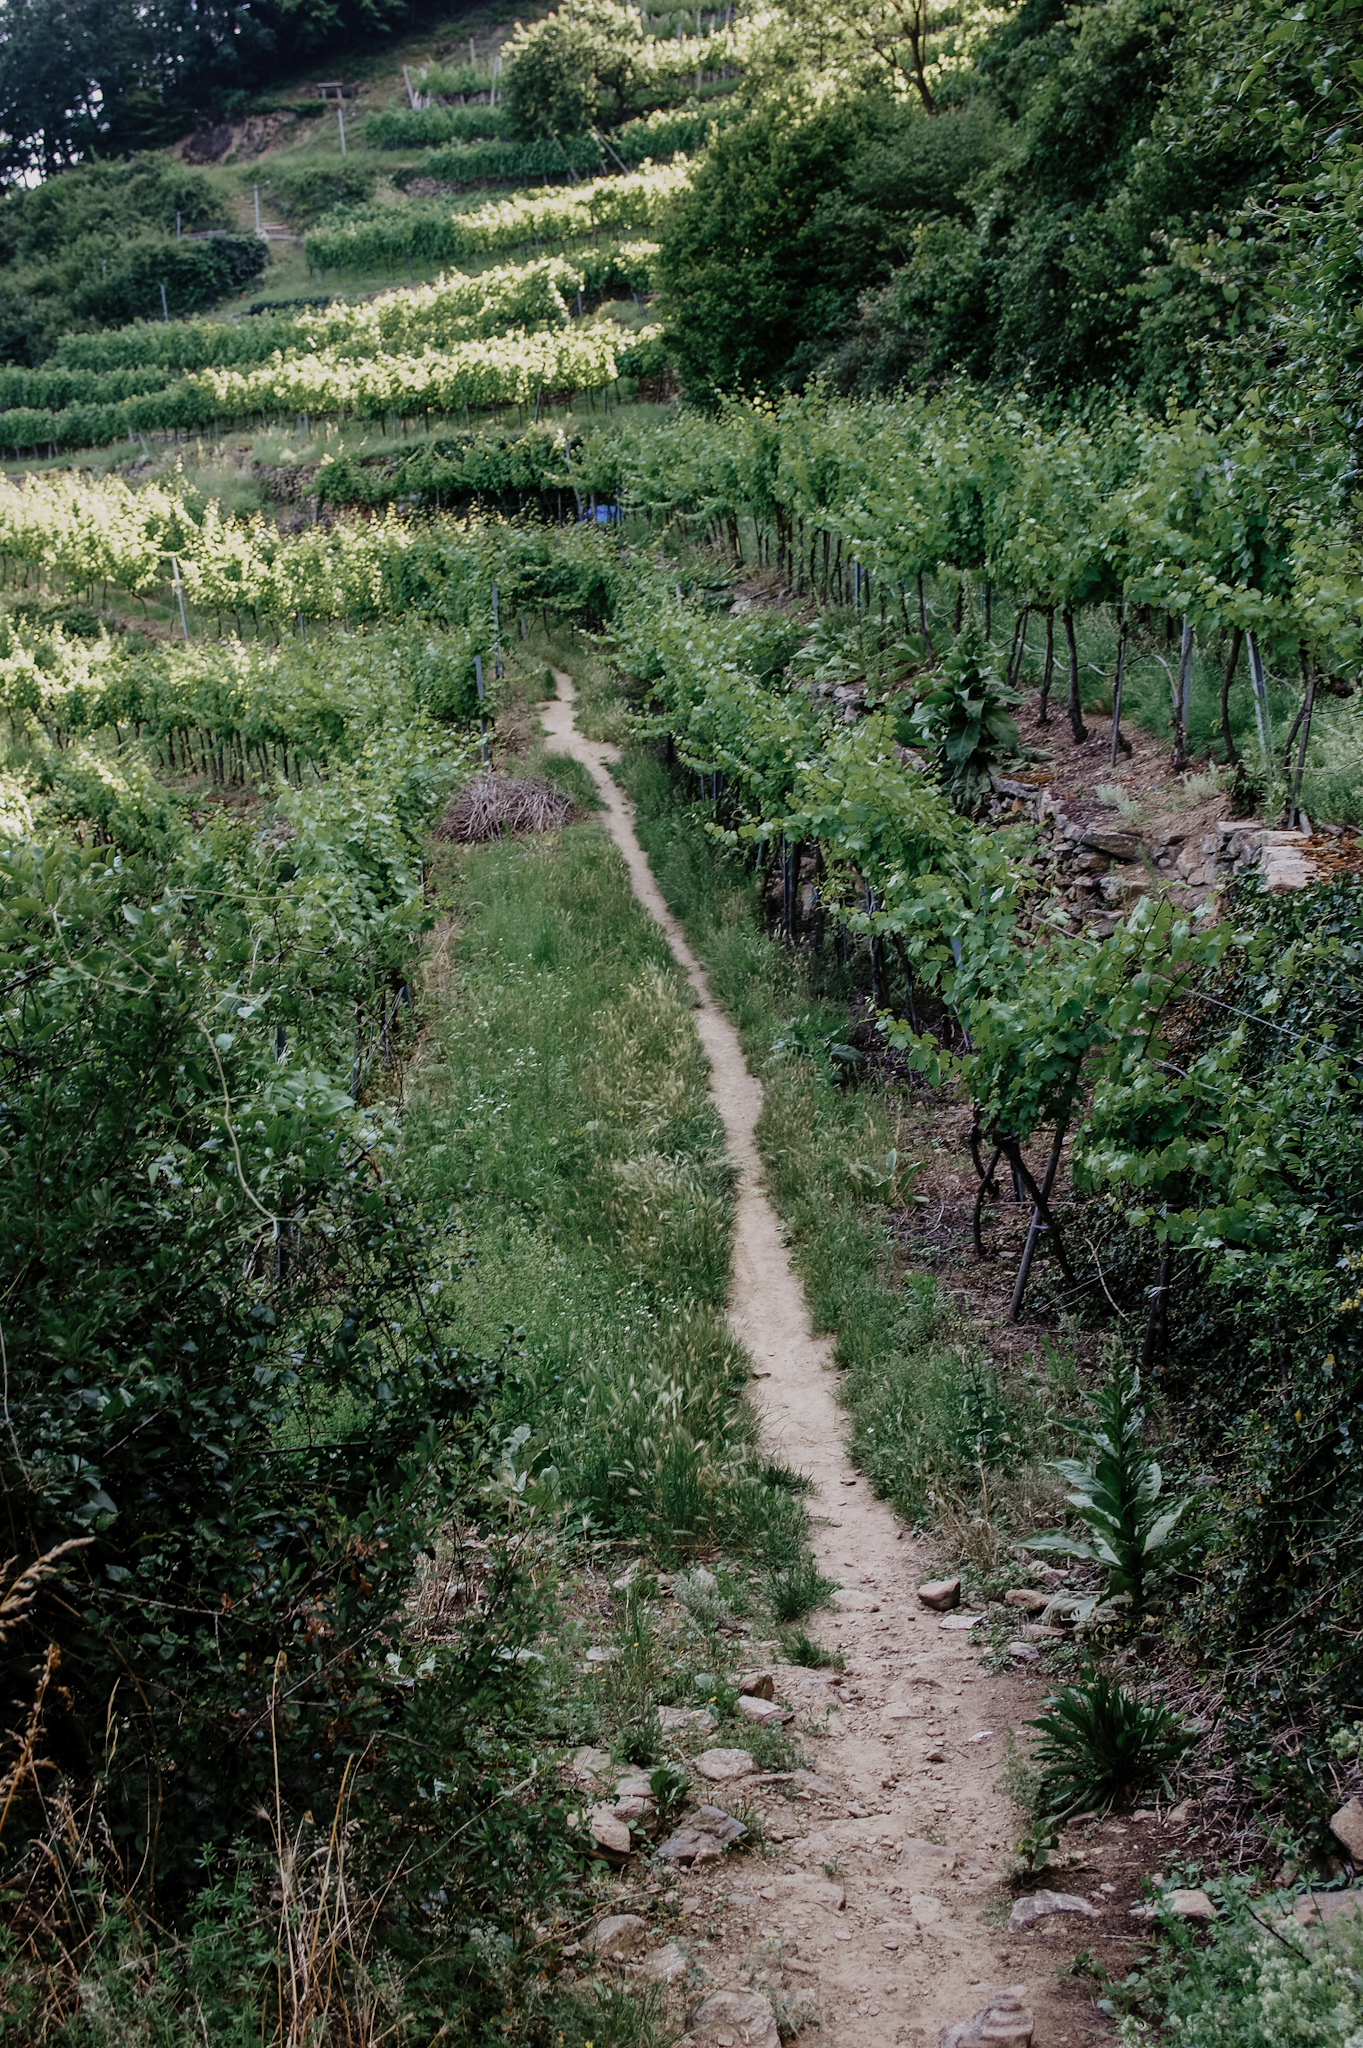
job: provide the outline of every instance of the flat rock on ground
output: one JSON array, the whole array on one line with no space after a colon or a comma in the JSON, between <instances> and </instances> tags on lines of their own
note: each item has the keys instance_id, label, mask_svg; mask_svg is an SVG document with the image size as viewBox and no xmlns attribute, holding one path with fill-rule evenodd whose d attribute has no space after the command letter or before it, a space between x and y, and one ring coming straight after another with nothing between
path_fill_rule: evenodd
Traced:
<instances>
[{"instance_id":1,"label":"flat rock on ground","mask_svg":"<svg viewBox=\"0 0 1363 2048\"><path fill-rule=\"evenodd\" d=\"M1044 1918L1066 1914L1089 1918L1098 1918L1096 1910L1090 1903L1076 1896L1042 1890L1018 1899L1012 1909L1008 1923L1010 1932L1022 1932Z\"/></svg>"},{"instance_id":2,"label":"flat rock on ground","mask_svg":"<svg viewBox=\"0 0 1363 2048\"><path fill-rule=\"evenodd\" d=\"M640 1974L646 1981L669 1985L685 1977L688 1968L687 1957L677 1943L669 1941L650 1953L642 1965Z\"/></svg>"},{"instance_id":3,"label":"flat rock on ground","mask_svg":"<svg viewBox=\"0 0 1363 2048\"><path fill-rule=\"evenodd\" d=\"M1340 1920L1363 1915L1363 1889L1351 1890L1339 1892L1325 1892L1304 1894L1297 1900L1294 1915L1298 1923L1304 1927L1329 1926Z\"/></svg>"},{"instance_id":4,"label":"flat rock on ground","mask_svg":"<svg viewBox=\"0 0 1363 2048\"><path fill-rule=\"evenodd\" d=\"M714 1783L730 1782L753 1774L757 1767L749 1750L734 1748L716 1748L704 1752L695 1759L695 1766L700 1775Z\"/></svg>"},{"instance_id":5,"label":"flat rock on ground","mask_svg":"<svg viewBox=\"0 0 1363 2048\"><path fill-rule=\"evenodd\" d=\"M641 1916L633 1914L609 1916L598 1923L587 1936L583 1945L602 1962L626 1957L643 1946L647 1939L648 1923Z\"/></svg>"},{"instance_id":6,"label":"flat rock on ground","mask_svg":"<svg viewBox=\"0 0 1363 2048\"><path fill-rule=\"evenodd\" d=\"M611 1807L599 1806L592 1809L588 1817L589 1830L597 1850L610 1859L626 1859L632 1850L632 1839L627 1822L616 1814Z\"/></svg>"},{"instance_id":7,"label":"flat rock on ground","mask_svg":"<svg viewBox=\"0 0 1363 2048\"><path fill-rule=\"evenodd\" d=\"M774 2011L768 1999L751 1989L719 1990L702 2000L689 2017L687 2040L695 2048L780 2048L780 2037Z\"/></svg>"},{"instance_id":8,"label":"flat rock on ground","mask_svg":"<svg viewBox=\"0 0 1363 2048\"><path fill-rule=\"evenodd\" d=\"M1167 1909L1186 1919L1209 1922L1217 1917L1217 1910L1213 1902L1205 1891L1199 1888L1175 1888L1164 1895L1164 1903Z\"/></svg>"}]
</instances>

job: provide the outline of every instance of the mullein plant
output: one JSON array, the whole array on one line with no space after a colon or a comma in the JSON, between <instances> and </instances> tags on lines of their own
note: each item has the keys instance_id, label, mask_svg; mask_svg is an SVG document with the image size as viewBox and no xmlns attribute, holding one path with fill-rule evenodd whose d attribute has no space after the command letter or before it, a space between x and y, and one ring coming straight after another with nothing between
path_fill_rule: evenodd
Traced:
<instances>
[{"instance_id":1,"label":"mullein plant","mask_svg":"<svg viewBox=\"0 0 1363 2048\"><path fill-rule=\"evenodd\" d=\"M1192 1497L1171 1500L1164 1495L1162 1469L1142 1444L1145 1416L1138 1370L1119 1361L1096 1399L1096 1421L1091 1425L1069 1423L1070 1432L1089 1447L1087 1459L1056 1459L1052 1465L1071 1489L1067 1497L1088 1532L1083 1536L1059 1529L1027 1540L1027 1548L1102 1566L1107 1575L1106 1593L1079 1598L1063 1592L1056 1595L1047 1612L1066 1610L1075 1622L1112 1618L1121 1607L1139 1616L1160 1584L1184 1567L1205 1536L1205 1519L1190 1514Z\"/></svg>"}]
</instances>

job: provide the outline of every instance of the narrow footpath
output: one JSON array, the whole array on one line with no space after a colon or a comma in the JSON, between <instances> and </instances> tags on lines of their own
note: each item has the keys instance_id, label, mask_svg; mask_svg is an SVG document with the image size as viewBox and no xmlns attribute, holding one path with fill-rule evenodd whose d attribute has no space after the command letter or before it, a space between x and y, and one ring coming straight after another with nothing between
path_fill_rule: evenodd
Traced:
<instances>
[{"instance_id":1,"label":"narrow footpath","mask_svg":"<svg viewBox=\"0 0 1363 2048\"><path fill-rule=\"evenodd\" d=\"M1007 1730L1038 1710L1039 1682L983 1669L968 1645L969 1623L924 1609L916 1594L936 1566L886 1503L875 1498L846 1455L830 1339L811 1335L806 1300L763 1185L755 1134L763 1093L652 875L611 770L618 751L586 740L575 730L571 677L555 670L559 696L539 708L550 743L587 766L605 805L607 828L625 859L637 897L663 930L696 995L696 1028L711 1066L711 1089L739 1175L730 1322L754 1361L753 1393L769 1448L815 1481L814 1547L822 1569L844 1588L810 1630L847 1657L844 1679L831 1687L811 1671L811 1687L828 1702L827 1733L805 1739L817 1778L774 1862L738 1860L688 1873L682 1884L694 1913L713 1905L723 1930L704 1952L710 1982L719 1989L777 1944L785 1982L820 2013L821 2029L805 2037L842 2048L938 2048L939 2034L1012 1988L1034 2016L1037 2048L1111 2039L1096 2013L1056 1976L1083 1943L1083 1926L1045 1921L1021 1936L1006 1932L1010 1899L1003 1880L1019 1817L998 1788ZM693 2035L697 2043L740 2042L742 2030L729 2025ZM990 2036L1001 2045L1028 2038L1005 2028Z\"/></svg>"}]
</instances>

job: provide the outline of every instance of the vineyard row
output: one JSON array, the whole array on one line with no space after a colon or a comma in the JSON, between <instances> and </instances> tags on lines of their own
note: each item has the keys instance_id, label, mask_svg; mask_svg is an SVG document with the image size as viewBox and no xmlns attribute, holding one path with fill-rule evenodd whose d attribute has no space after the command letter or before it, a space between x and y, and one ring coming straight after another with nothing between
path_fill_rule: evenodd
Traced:
<instances>
[{"instance_id":1,"label":"vineyard row","mask_svg":"<svg viewBox=\"0 0 1363 2048\"><path fill-rule=\"evenodd\" d=\"M312 417L368 420L419 415L426 419L511 405L540 409L542 401L561 402L579 392L603 390L623 376L651 372L660 330L646 328L624 343L615 327L578 327L535 334L514 333L428 348L418 356L389 355L357 360L333 350L271 362L250 370L207 370L185 377L161 391L106 406L72 406L59 413L16 411L0 415L0 442L21 450L57 443L86 448L149 432L211 431L216 439L225 424L301 418L306 429Z\"/></svg>"},{"instance_id":2,"label":"vineyard row","mask_svg":"<svg viewBox=\"0 0 1363 2048\"><path fill-rule=\"evenodd\" d=\"M605 139L590 135L527 144L511 138L508 113L501 107L402 109L371 116L366 129L369 147L386 150L426 149L431 152L401 176L428 176L472 181L476 177L532 175L535 167L547 175L558 175L570 160L573 171L586 172L614 163L631 167L703 148L712 127L737 117L742 111L736 103L722 99L710 105L663 109L624 123ZM517 152L538 152L542 160L524 171L510 167ZM477 143L486 146L485 169L473 170Z\"/></svg>"},{"instance_id":3,"label":"vineyard row","mask_svg":"<svg viewBox=\"0 0 1363 2048\"><path fill-rule=\"evenodd\" d=\"M447 263L480 255L503 253L534 244L554 244L594 238L604 231L645 234L656 226L667 201L689 181L689 164L681 160L569 188L532 190L462 212L439 200L360 206L319 225L305 237L308 263L318 270L381 270L403 263Z\"/></svg>"},{"instance_id":4,"label":"vineyard row","mask_svg":"<svg viewBox=\"0 0 1363 2048\"><path fill-rule=\"evenodd\" d=\"M1220 428L1191 411L1167 420L1119 408L1105 424L1047 424L1017 408L997 408L972 395L838 403L818 392L780 405L735 406L718 419L683 413L647 432L621 433L621 496L663 530L674 524L731 540L740 516L754 521L760 550L795 588L849 601L859 589L911 631L923 629L919 581L941 569L973 578L984 594L1010 592L1022 606L1065 630L1073 718L1078 697L1069 620L1088 608L1145 606L1239 636L1293 668L1300 661L1347 684L1363 678L1363 581L1346 514L1327 477L1314 485L1294 447L1282 447L1250 418Z\"/></svg>"},{"instance_id":5,"label":"vineyard row","mask_svg":"<svg viewBox=\"0 0 1363 2048\"><path fill-rule=\"evenodd\" d=\"M139 323L117 330L63 337L43 370L0 369L0 409L111 401L159 386L134 380L155 370L175 374L211 368L243 367L267 361L274 355L331 348L358 357L498 333L567 323L571 296L649 291L654 242L621 242L472 273L451 272L428 285L396 288L363 303L338 303L291 314L261 315L233 323L206 321Z\"/></svg>"}]
</instances>

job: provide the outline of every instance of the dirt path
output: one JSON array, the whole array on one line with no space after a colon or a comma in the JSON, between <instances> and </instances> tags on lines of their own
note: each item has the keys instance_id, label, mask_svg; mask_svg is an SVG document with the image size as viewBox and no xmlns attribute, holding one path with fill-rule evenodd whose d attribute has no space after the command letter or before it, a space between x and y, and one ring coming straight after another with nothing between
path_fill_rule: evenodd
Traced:
<instances>
[{"instance_id":1,"label":"dirt path","mask_svg":"<svg viewBox=\"0 0 1363 2048\"><path fill-rule=\"evenodd\" d=\"M846 1678L832 1691L826 1734L806 1740L820 1784L787 1808L782 1863L722 1865L683 1880L692 1915L714 1911L703 1966L715 1987L740 1983L740 1971L780 1968L768 1981L788 1995L812 1993L823 2018L820 2040L844 2048L935 2047L942 2026L967 2018L1006 1986L1025 1986L1040 2048L1105 2037L1090 2012L1054 1984L1055 1942L1000 1932L1008 1907L999 1879L1019 1823L997 1788L1006 1729L1037 1710L1037 1684L982 1670L961 1631L919 1606L916 1590L933 1566L888 1506L874 1497L843 1451L845 1420L836 1398L831 1339L812 1337L805 1298L763 1187L754 1133L763 1093L649 869L621 792L609 772L617 750L582 739L573 724L571 679L555 670L560 697L540 708L550 742L588 767L606 806L608 828L627 864L636 894L665 933L696 994L696 1028L712 1067L712 1092L740 1172L730 1319L755 1361L755 1392L771 1447L816 1481L815 1546L822 1567L845 1588L813 1632L846 1654Z\"/></svg>"}]
</instances>

